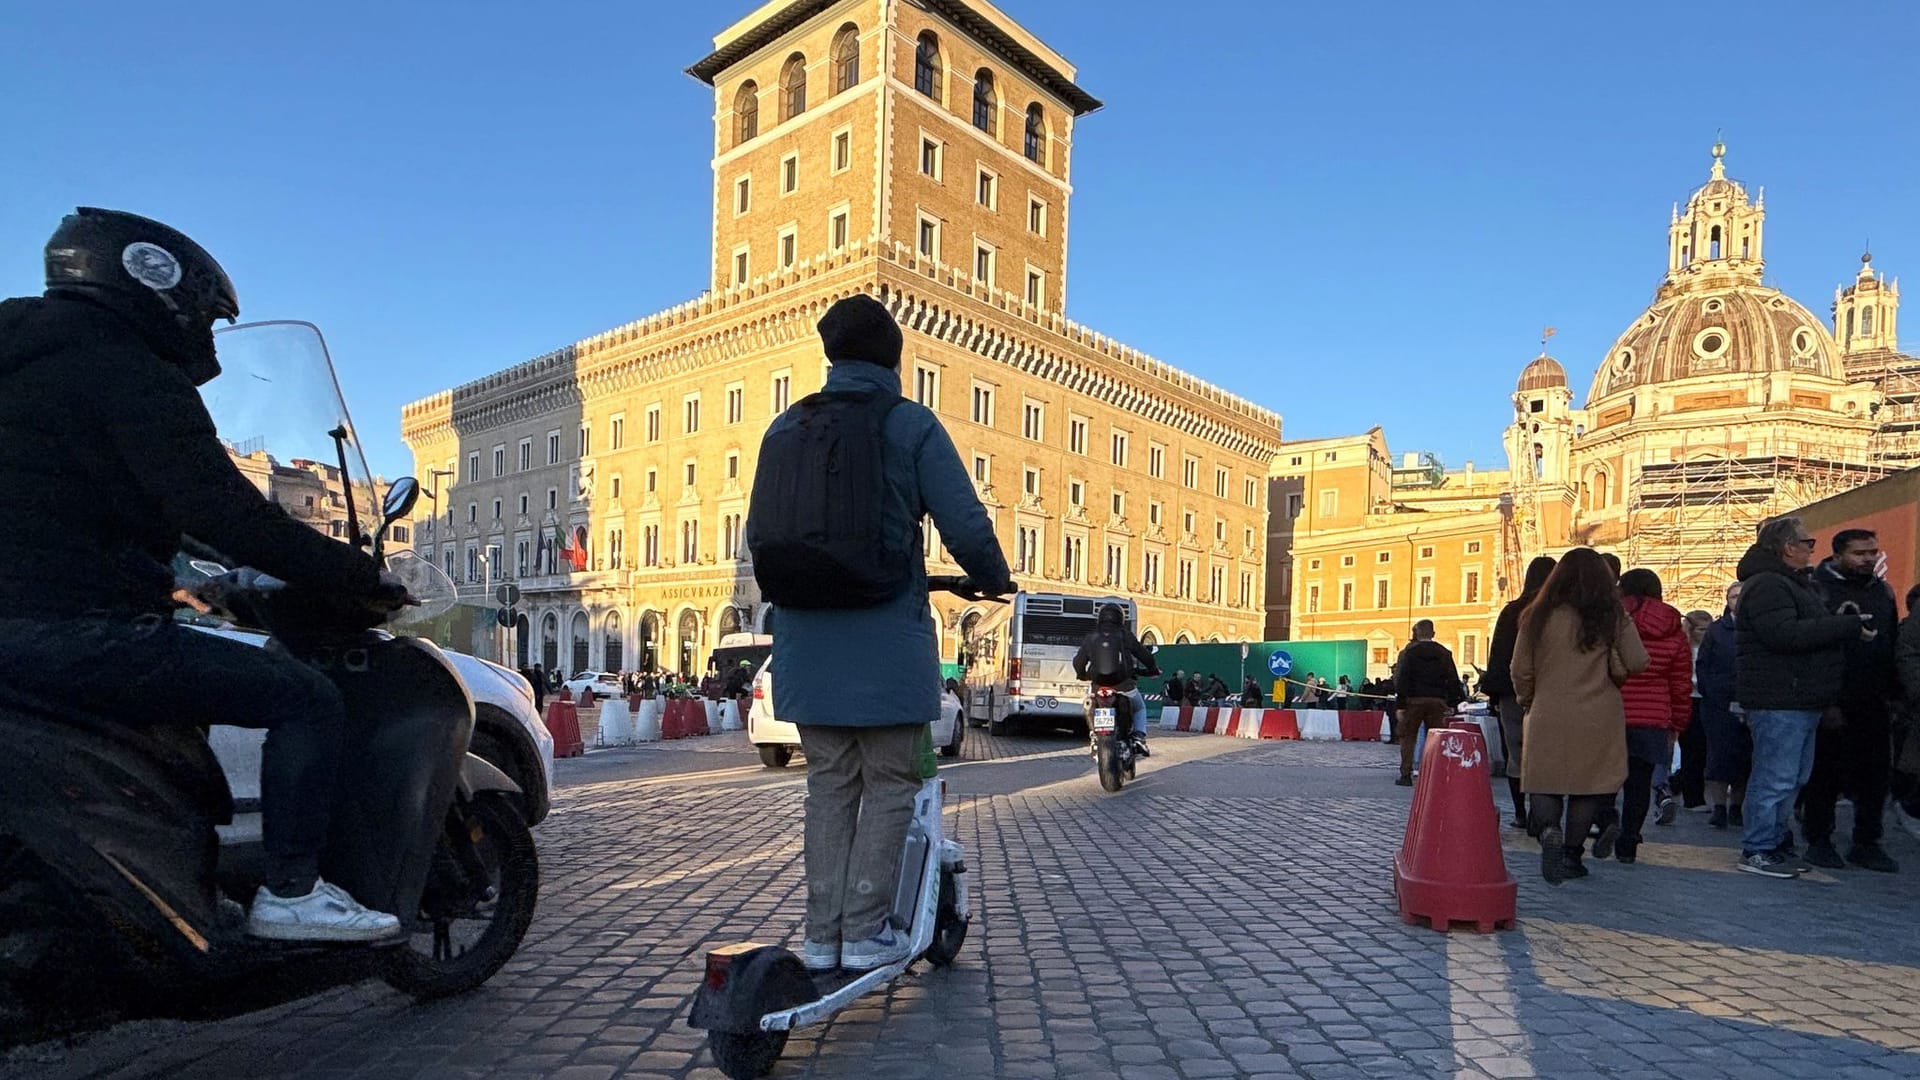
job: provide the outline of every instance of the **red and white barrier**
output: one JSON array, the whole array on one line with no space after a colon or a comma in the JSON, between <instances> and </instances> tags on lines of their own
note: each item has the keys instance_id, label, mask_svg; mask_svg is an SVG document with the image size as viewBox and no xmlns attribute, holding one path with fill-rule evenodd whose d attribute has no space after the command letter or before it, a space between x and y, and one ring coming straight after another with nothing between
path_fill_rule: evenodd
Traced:
<instances>
[{"instance_id":1,"label":"red and white barrier","mask_svg":"<svg viewBox=\"0 0 1920 1080\"><path fill-rule=\"evenodd\" d=\"M1164 730L1226 735L1232 737L1266 740L1354 741L1388 741L1390 729L1385 712L1275 709L1249 709L1184 704L1175 709L1162 709L1159 726Z\"/></svg>"}]
</instances>

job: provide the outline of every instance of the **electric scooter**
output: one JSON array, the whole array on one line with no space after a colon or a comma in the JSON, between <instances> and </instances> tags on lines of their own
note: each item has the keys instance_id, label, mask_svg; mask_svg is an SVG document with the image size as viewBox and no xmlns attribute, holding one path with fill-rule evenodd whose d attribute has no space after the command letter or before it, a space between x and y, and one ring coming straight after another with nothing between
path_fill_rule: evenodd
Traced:
<instances>
[{"instance_id":1,"label":"electric scooter","mask_svg":"<svg viewBox=\"0 0 1920 1080\"><path fill-rule=\"evenodd\" d=\"M809 973L795 954L784 947L745 943L722 946L707 953L704 979L691 1008L689 1027L706 1031L716 1066L732 1080L749 1080L766 1075L779 1059L793 1030L826 1020L865 995L886 987L922 958L935 967L950 967L966 939L971 919L969 876L961 845L945 836L943 813L945 782L936 777L927 779L916 796L890 922L906 930L912 946L907 959L864 973ZM931 577L927 586L973 600L1006 601L976 593L965 577Z\"/></svg>"}]
</instances>

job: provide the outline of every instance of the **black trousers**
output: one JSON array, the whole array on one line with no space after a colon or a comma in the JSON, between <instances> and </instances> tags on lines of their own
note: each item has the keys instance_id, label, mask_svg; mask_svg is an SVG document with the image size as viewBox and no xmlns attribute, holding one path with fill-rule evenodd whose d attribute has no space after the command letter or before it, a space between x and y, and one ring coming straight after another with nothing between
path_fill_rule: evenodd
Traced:
<instances>
[{"instance_id":1,"label":"black trousers","mask_svg":"<svg viewBox=\"0 0 1920 1080\"><path fill-rule=\"evenodd\" d=\"M1563 826L1565 851L1576 859L1583 852L1588 835L1592 827L1612 806L1612 797L1607 795L1578 795L1570 796L1529 793L1528 798L1530 817L1530 831L1537 836L1548 827Z\"/></svg>"},{"instance_id":2,"label":"black trousers","mask_svg":"<svg viewBox=\"0 0 1920 1080\"><path fill-rule=\"evenodd\" d=\"M317 877L344 746L345 706L337 688L318 670L283 655L181 626L168 619L146 617L139 619L82 619L60 622L0 621L0 680L23 699L83 710L139 727L162 721L267 729L260 780L268 886L278 894L303 895Z\"/></svg>"},{"instance_id":3,"label":"black trousers","mask_svg":"<svg viewBox=\"0 0 1920 1080\"><path fill-rule=\"evenodd\" d=\"M1705 768L1707 752L1707 735L1701 719L1701 698L1693 698L1691 721L1679 738L1682 765L1672 782L1685 807L1696 807L1705 804Z\"/></svg>"},{"instance_id":4,"label":"black trousers","mask_svg":"<svg viewBox=\"0 0 1920 1080\"><path fill-rule=\"evenodd\" d=\"M1834 830L1836 802L1843 793L1850 796L1854 805L1853 844L1879 843L1883 834L1883 814L1889 788L1892 756L1889 709L1885 701L1863 701L1843 704L1844 723L1838 731L1821 730L1817 735L1813 773L1804 789L1804 833L1809 843L1831 839Z\"/></svg>"},{"instance_id":5,"label":"black trousers","mask_svg":"<svg viewBox=\"0 0 1920 1080\"><path fill-rule=\"evenodd\" d=\"M1623 789L1622 828L1619 844L1625 854L1632 855L1643 838L1642 831L1651 806L1652 781L1661 756L1668 753L1668 730L1664 729L1627 727L1628 775Z\"/></svg>"}]
</instances>

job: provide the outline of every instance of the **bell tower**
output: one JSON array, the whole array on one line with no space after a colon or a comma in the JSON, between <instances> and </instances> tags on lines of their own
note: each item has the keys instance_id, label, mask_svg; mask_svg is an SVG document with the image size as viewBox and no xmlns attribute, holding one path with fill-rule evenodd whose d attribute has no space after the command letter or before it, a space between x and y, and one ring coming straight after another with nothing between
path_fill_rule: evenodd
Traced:
<instances>
[{"instance_id":1,"label":"bell tower","mask_svg":"<svg viewBox=\"0 0 1920 1080\"><path fill-rule=\"evenodd\" d=\"M1724 160L1726 145L1717 141L1712 148L1713 161L1709 181L1688 200L1684 212L1676 205L1670 221L1668 286L1677 286L1707 276L1732 275L1758 284L1763 273L1764 191L1751 202L1743 185L1727 178Z\"/></svg>"},{"instance_id":2,"label":"bell tower","mask_svg":"<svg viewBox=\"0 0 1920 1080\"><path fill-rule=\"evenodd\" d=\"M1861 256L1861 267L1853 285L1837 288L1833 310L1835 339L1840 343L1843 354L1849 357L1865 353L1898 351L1897 316L1899 300L1898 280L1889 282L1884 275L1873 271L1871 252Z\"/></svg>"}]
</instances>

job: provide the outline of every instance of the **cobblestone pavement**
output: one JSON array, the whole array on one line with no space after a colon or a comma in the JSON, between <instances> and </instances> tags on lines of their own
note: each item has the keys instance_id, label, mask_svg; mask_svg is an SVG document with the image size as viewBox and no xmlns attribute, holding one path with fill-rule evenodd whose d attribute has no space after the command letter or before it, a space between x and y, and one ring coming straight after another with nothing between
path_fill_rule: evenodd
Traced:
<instances>
[{"instance_id":1,"label":"cobblestone pavement","mask_svg":"<svg viewBox=\"0 0 1920 1080\"><path fill-rule=\"evenodd\" d=\"M1218 737L1160 735L1138 781L1116 796L1101 793L1079 743L1059 735L992 738L973 730L963 760L948 764L950 823L976 871L976 920L957 967L916 973L791 1042L777 1077L1051 1077L1189 1080L1218 1077L1780 1078L1866 1079L1920 1076L1920 937L1912 933L1920 846L1894 826L1889 847L1910 869L1898 877L1839 870L1779 882L1733 872L1734 838L1693 813L1651 834L1637 865L1593 864L1593 877L1554 889L1539 883L1535 851L1520 833L1505 834L1509 864L1520 881L1521 929L1499 935L1443 934L1402 924L1394 909L1389 865L1405 822L1409 791L1393 786L1390 746L1246 742ZM799 822L804 766L764 771L738 734L563 761L555 814L539 832L546 881L542 909L522 953L487 989L463 999L421 1007L377 984L353 988L221 1024L131 1024L66 1047L31 1047L0 1060L0 1077L512 1078L718 1077L684 1016L709 946L747 939L797 944L802 903Z\"/></svg>"}]
</instances>

